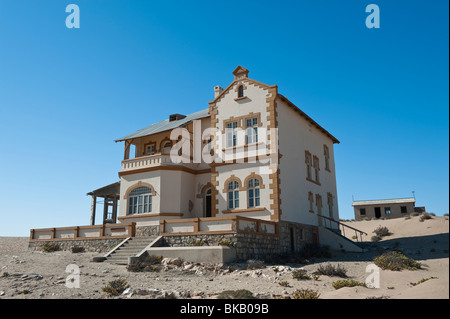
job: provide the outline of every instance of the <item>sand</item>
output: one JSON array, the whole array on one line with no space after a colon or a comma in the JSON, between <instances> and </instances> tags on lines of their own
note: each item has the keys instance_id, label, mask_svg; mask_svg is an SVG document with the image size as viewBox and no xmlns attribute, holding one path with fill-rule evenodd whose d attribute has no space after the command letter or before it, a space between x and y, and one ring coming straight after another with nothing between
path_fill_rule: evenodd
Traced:
<instances>
[{"instance_id":1,"label":"sand","mask_svg":"<svg viewBox=\"0 0 450 319\"><path fill-rule=\"evenodd\" d=\"M185 263L180 266L166 264L162 270L157 272L128 272L125 266L106 263L95 263L90 260L99 253L54 252L50 253L29 251L27 237L0 237L0 299L67 299L131 298L131 299L175 297L180 298L216 298L219 293L225 290L247 289L259 298L292 298L294 290L308 288L317 291L322 299L354 299L377 298L404 299L449 299L449 256L448 217L438 217L420 222L418 216L407 220L403 219L353 222L347 222L351 226L367 232L366 239L369 243L368 252L356 253L333 252L332 257L325 260L314 260L307 264L269 265L261 269L247 270L245 264L219 267L212 265L198 265ZM321 265L330 263L334 265L341 264L347 271L347 277L362 282L371 274L366 272L366 267L372 263L373 258L385 250L394 248L400 249L408 256L422 263L423 269L412 271L407 270L397 271L380 270L380 288L350 287L334 290L332 283L342 278L321 276L316 280L293 280L292 272L297 269L305 269L310 275ZM125 279L131 287L128 293L117 297L111 297L101 290L111 281L120 278ZM70 265L76 265L79 270L79 288L66 287L66 280L71 274L65 270ZM374 229L380 225L385 226L393 233L379 242L372 244L370 238ZM288 287L280 286L281 281L288 281ZM412 284L428 278L433 278L416 285Z\"/></svg>"}]
</instances>

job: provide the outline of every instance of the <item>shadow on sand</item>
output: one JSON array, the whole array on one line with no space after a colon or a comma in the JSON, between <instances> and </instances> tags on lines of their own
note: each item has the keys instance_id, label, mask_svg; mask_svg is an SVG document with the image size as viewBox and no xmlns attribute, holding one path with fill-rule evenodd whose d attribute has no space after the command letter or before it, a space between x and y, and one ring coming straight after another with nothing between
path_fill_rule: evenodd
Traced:
<instances>
[{"instance_id":1,"label":"shadow on sand","mask_svg":"<svg viewBox=\"0 0 450 319\"><path fill-rule=\"evenodd\" d=\"M366 251L361 253L337 252L332 252L332 258L328 259L317 259L313 262L340 261L344 262L347 261L371 261L385 251L390 250L398 250L408 257L417 260L421 260L445 258L449 258L449 234L447 233L413 237L408 237L389 239L389 236L384 237L383 241L375 242L368 242L358 243L359 246L364 247Z\"/></svg>"}]
</instances>

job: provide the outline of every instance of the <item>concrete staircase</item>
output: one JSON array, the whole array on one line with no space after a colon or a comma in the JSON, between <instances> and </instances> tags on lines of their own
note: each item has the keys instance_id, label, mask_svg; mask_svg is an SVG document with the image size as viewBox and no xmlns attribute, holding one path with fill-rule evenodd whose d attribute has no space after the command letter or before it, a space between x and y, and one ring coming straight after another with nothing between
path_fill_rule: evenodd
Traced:
<instances>
[{"instance_id":1,"label":"concrete staircase","mask_svg":"<svg viewBox=\"0 0 450 319\"><path fill-rule=\"evenodd\" d=\"M123 242L110 253L106 254L106 261L111 263L124 265L128 264L128 258L133 257L137 255L157 238L157 236L149 236L147 237L132 237L127 240Z\"/></svg>"}]
</instances>

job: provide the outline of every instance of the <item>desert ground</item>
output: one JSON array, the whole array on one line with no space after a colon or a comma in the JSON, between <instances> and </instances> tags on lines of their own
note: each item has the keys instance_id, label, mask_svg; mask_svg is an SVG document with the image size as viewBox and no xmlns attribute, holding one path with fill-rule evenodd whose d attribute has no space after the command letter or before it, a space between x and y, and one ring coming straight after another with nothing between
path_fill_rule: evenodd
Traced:
<instances>
[{"instance_id":1,"label":"desert ground","mask_svg":"<svg viewBox=\"0 0 450 319\"><path fill-rule=\"evenodd\" d=\"M183 262L179 260L163 260L160 271L140 272L130 272L125 265L92 262L92 257L101 255L94 252L74 253L67 251L59 251L48 253L28 250L28 237L0 237L0 299L83 299L126 298L136 299L149 298L217 298L218 294L226 290L246 289L250 291L258 298L292 298L295 290L308 288L320 293L320 299L360 299L379 298L402 299L449 299L449 221L447 216L420 221L418 217L383 220L359 221L345 222L353 227L365 231L368 235L364 236L366 251L361 253L332 252L331 258L310 260L305 264L266 264L260 269L248 269L246 263L225 265L196 264ZM422 264L421 269L396 271L380 270L380 288L369 288L361 286L337 289L333 288L332 283L343 278L322 275L306 280L293 279L293 272L298 269L304 269L310 275L322 265L339 265L346 269L348 278L364 282L371 272L366 272L366 267L373 263L373 258L390 249L397 249ZM111 297L101 289L115 279L125 279L130 287L125 294ZM379 225L388 227L390 235L377 242L370 242L374 231ZM74 274L66 270L69 265L75 265L79 271L79 288L67 279ZM345 235L350 238L355 234L348 231ZM282 286L279 282L285 282L286 286Z\"/></svg>"}]
</instances>

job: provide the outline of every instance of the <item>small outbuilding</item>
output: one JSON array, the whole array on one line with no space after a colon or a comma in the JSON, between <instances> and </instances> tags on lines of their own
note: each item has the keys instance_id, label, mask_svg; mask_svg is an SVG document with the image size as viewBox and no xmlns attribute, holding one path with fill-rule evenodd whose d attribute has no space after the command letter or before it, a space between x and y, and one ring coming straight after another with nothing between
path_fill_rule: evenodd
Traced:
<instances>
[{"instance_id":1,"label":"small outbuilding","mask_svg":"<svg viewBox=\"0 0 450 319\"><path fill-rule=\"evenodd\" d=\"M352 205L354 208L355 220L371 219L376 218L383 218L388 219L404 217L410 214L415 212L415 198L399 198L395 199L371 200L353 201Z\"/></svg>"}]
</instances>

